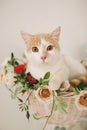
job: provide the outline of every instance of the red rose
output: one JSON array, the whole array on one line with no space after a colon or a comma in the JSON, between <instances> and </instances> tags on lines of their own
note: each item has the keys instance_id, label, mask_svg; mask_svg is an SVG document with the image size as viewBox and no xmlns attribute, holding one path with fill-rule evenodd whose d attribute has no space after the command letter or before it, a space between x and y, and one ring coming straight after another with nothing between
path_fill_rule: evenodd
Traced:
<instances>
[{"instance_id":1,"label":"red rose","mask_svg":"<svg viewBox=\"0 0 87 130\"><path fill-rule=\"evenodd\" d=\"M31 85L36 84L38 81L33 77L29 74L27 74L26 79L29 83Z\"/></svg>"},{"instance_id":2,"label":"red rose","mask_svg":"<svg viewBox=\"0 0 87 130\"><path fill-rule=\"evenodd\" d=\"M18 65L18 66L14 68L14 72L18 74L22 74L22 73L26 68L24 64L20 64L22 65Z\"/></svg>"}]
</instances>

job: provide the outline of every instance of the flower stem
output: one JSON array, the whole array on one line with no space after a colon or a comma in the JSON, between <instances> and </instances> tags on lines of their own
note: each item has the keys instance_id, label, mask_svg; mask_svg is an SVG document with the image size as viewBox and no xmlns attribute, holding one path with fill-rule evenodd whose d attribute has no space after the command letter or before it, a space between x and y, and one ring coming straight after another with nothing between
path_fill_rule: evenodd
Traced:
<instances>
[{"instance_id":1,"label":"flower stem","mask_svg":"<svg viewBox=\"0 0 87 130\"><path fill-rule=\"evenodd\" d=\"M47 115L47 119L44 126L42 130L46 130L45 129L49 120L53 113L54 105L54 98L55 94L54 96L54 91L52 91L53 93L53 97L52 108L50 113L48 117Z\"/></svg>"}]
</instances>

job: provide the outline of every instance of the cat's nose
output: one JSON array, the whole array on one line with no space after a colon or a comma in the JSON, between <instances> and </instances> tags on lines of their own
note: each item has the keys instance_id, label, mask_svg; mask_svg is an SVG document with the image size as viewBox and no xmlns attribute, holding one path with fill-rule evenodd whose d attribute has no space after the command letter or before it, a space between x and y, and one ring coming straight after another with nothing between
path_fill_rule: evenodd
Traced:
<instances>
[{"instance_id":1,"label":"cat's nose","mask_svg":"<svg viewBox=\"0 0 87 130\"><path fill-rule=\"evenodd\" d=\"M44 62L45 61L47 57L46 56L42 56L41 58Z\"/></svg>"}]
</instances>

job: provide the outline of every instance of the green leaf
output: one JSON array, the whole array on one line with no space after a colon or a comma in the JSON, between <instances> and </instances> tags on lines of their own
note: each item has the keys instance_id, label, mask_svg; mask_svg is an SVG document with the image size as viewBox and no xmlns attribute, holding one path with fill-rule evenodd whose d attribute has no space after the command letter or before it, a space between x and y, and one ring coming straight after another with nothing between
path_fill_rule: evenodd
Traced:
<instances>
[{"instance_id":1,"label":"green leaf","mask_svg":"<svg viewBox=\"0 0 87 130\"><path fill-rule=\"evenodd\" d=\"M65 102L61 102L61 106L64 108L67 108L67 103Z\"/></svg>"},{"instance_id":2,"label":"green leaf","mask_svg":"<svg viewBox=\"0 0 87 130\"><path fill-rule=\"evenodd\" d=\"M26 90L27 90L29 86L27 82L25 82L23 86Z\"/></svg>"},{"instance_id":3,"label":"green leaf","mask_svg":"<svg viewBox=\"0 0 87 130\"><path fill-rule=\"evenodd\" d=\"M83 82L80 83L80 84L76 86L79 90L85 90L83 89L87 88L87 85Z\"/></svg>"},{"instance_id":4,"label":"green leaf","mask_svg":"<svg viewBox=\"0 0 87 130\"><path fill-rule=\"evenodd\" d=\"M65 102L59 102L57 98L55 96L54 99L54 110L57 111L55 110L59 110L64 114L68 113L67 112L66 110L67 106L67 103Z\"/></svg>"},{"instance_id":5,"label":"green leaf","mask_svg":"<svg viewBox=\"0 0 87 130\"><path fill-rule=\"evenodd\" d=\"M37 120L41 119L40 118L39 113L37 112L33 114L33 118Z\"/></svg>"},{"instance_id":6,"label":"green leaf","mask_svg":"<svg viewBox=\"0 0 87 130\"><path fill-rule=\"evenodd\" d=\"M61 102L60 104L60 108L62 109L60 109L62 113L66 114L67 113L66 109L67 107L67 103L65 102Z\"/></svg>"},{"instance_id":7,"label":"green leaf","mask_svg":"<svg viewBox=\"0 0 87 130\"><path fill-rule=\"evenodd\" d=\"M4 70L5 74L9 73L8 72L8 67L6 66L5 65Z\"/></svg>"},{"instance_id":8,"label":"green leaf","mask_svg":"<svg viewBox=\"0 0 87 130\"><path fill-rule=\"evenodd\" d=\"M59 109L58 104L56 104L55 103L54 108L55 111Z\"/></svg>"},{"instance_id":9,"label":"green leaf","mask_svg":"<svg viewBox=\"0 0 87 130\"><path fill-rule=\"evenodd\" d=\"M74 94L78 95L79 94L81 90L83 90L87 89L87 85L83 82L80 83L80 84L76 86L73 90Z\"/></svg>"},{"instance_id":10,"label":"green leaf","mask_svg":"<svg viewBox=\"0 0 87 130\"><path fill-rule=\"evenodd\" d=\"M64 114L68 113L67 112L65 108L61 107L60 111Z\"/></svg>"},{"instance_id":11,"label":"green leaf","mask_svg":"<svg viewBox=\"0 0 87 130\"><path fill-rule=\"evenodd\" d=\"M14 99L16 99L17 95L15 94L11 94L11 98Z\"/></svg>"},{"instance_id":12,"label":"green leaf","mask_svg":"<svg viewBox=\"0 0 87 130\"><path fill-rule=\"evenodd\" d=\"M58 94L61 92L60 89L57 89L56 92Z\"/></svg>"},{"instance_id":13,"label":"green leaf","mask_svg":"<svg viewBox=\"0 0 87 130\"><path fill-rule=\"evenodd\" d=\"M48 85L49 81L45 81L41 84L44 85Z\"/></svg>"},{"instance_id":14,"label":"green leaf","mask_svg":"<svg viewBox=\"0 0 87 130\"><path fill-rule=\"evenodd\" d=\"M59 104L58 99L55 97L53 101L54 103L54 109L55 111L58 110Z\"/></svg>"},{"instance_id":15,"label":"green leaf","mask_svg":"<svg viewBox=\"0 0 87 130\"><path fill-rule=\"evenodd\" d=\"M17 93L21 92L22 88L23 87L19 86L15 89L15 93Z\"/></svg>"},{"instance_id":16,"label":"green leaf","mask_svg":"<svg viewBox=\"0 0 87 130\"><path fill-rule=\"evenodd\" d=\"M24 94L26 91L26 89L22 89L21 93Z\"/></svg>"},{"instance_id":17,"label":"green leaf","mask_svg":"<svg viewBox=\"0 0 87 130\"><path fill-rule=\"evenodd\" d=\"M38 116L37 118L33 113L33 118L37 120L38 120Z\"/></svg>"},{"instance_id":18,"label":"green leaf","mask_svg":"<svg viewBox=\"0 0 87 130\"><path fill-rule=\"evenodd\" d=\"M40 78L39 83L42 84L43 80L43 78Z\"/></svg>"},{"instance_id":19,"label":"green leaf","mask_svg":"<svg viewBox=\"0 0 87 130\"><path fill-rule=\"evenodd\" d=\"M17 99L21 102L23 102L23 100L19 98Z\"/></svg>"},{"instance_id":20,"label":"green leaf","mask_svg":"<svg viewBox=\"0 0 87 130\"><path fill-rule=\"evenodd\" d=\"M15 60L15 65L19 66L18 65L20 64L16 61Z\"/></svg>"},{"instance_id":21,"label":"green leaf","mask_svg":"<svg viewBox=\"0 0 87 130\"><path fill-rule=\"evenodd\" d=\"M23 102L22 104L19 104L19 109L21 109L21 111L24 111L25 106L24 106Z\"/></svg>"},{"instance_id":22,"label":"green leaf","mask_svg":"<svg viewBox=\"0 0 87 130\"><path fill-rule=\"evenodd\" d=\"M26 113L27 120L28 119L30 118L30 114L28 110Z\"/></svg>"},{"instance_id":23,"label":"green leaf","mask_svg":"<svg viewBox=\"0 0 87 130\"><path fill-rule=\"evenodd\" d=\"M79 95L80 91L77 87L73 89L73 91L75 95Z\"/></svg>"},{"instance_id":24,"label":"green leaf","mask_svg":"<svg viewBox=\"0 0 87 130\"><path fill-rule=\"evenodd\" d=\"M65 114L66 111L67 105L67 103L66 102L61 102L60 104L62 112L63 110Z\"/></svg>"},{"instance_id":25,"label":"green leaf","mask_svg":"<svg viewBox=\"0 0 87 130\"><path fill-rule=\"evenodd\" d=\"M18 66L19 64L15 57L14 56L13 52L12 54L11 52L11 57L9 61L8 60L8 64L13 66L14 67Z\"/></svg>"},{"instance_id":26,"label":"green leaf","mask_svg":"<svg viewBox=\"0 0 87 130\"><path fill-rule=\"evenodd\" d=\"M11 64L11 61L8 61L8 64Z\"/></svg>"},{"instance_id":27,"label":"green leaf","mask_svg":"<svg viewBox=\"0 0 87 130\"><path fill-rule=\"evenodd\" d=\"M14 57L13 51L11 54L11 59L15 58Z\"/></svg>"},{"instance_id":28,"label":"green leaf","mask_svg":"<svg viewBox=\"0 0 87 130\"><path fill-rule=\"evenodd\" d=\"M20 81L17 80L15 80L14 83L16 84Z\"/></svg>"},{"instance_id":29,"label":"green leaf","mask_svg":"<svg viewBox=\"0 0 87 130\"><path fill-rule=\"evenodd\" d=\"M21 102L21 104L19 104L19 109L21 109L21 111L26 111L26 114L28 114L29 113L28 108L29 108L27 104L25 102ZM28 116L29 115L27 115L27 116Z\"/></svg>"},{"instance_id":30,"label":"green leaf","mask_svg":"<svg viewBox=\"0 0 87 130\"><path fill-rule=\"evenodd\" d=\"M39 88L41 86L40 83L36 83L38 84L34 84L34 88L35 90Z\"/></svg>"},{"instance_id":31,"label":"green leaf","mask_svg":"<svg viewBox=\"0 0 87 130\"><path fill-rule=\"evenodd\" d=\"M50 72L47 72L44 77L44 79L49 79L50 75Z\"/></svg>"}]
</instances>

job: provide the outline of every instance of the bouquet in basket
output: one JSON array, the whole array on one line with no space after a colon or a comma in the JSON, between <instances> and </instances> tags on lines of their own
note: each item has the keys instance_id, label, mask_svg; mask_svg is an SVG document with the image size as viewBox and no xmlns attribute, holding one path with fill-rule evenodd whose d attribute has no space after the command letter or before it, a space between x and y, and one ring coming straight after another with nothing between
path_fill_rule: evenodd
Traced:
<instances>
[{"instance_id":1,"label":"bouquet in basket","mask_svg":"<svg viewBox=\"0 0 87 130\"><path fill-rule=\"evenodd\" d=\"M13 53L11 53L11 57L5 60L4 64L2 66L2 70L0 76L0 81L4 84L5 84L8 89L11 93L11 97L14 99L17 99L19 102L19 109L26 112L26 116L28 120L30 117L30 106L31 106L33 114L32 114L35 119L37 120L41 119L45 119L46 121L44 125L43 130L44 130L46 126L49 123L54 124L60 123L58 124L61 128L64 124L63 121L66 120L65 125L70 123L73 124L69 120L68 118L72 116L76 117L77 119L76 114L78 115L78 119L81 115L82 114L87 113L87 76L81 76L68 82L69 81L64 81L61 85L59 89L55 90L50 89L49 85L50 73L51 72L48 72L42 77L38 80L33 77L30 72L27 72L27 64L15 57ZM62 116L62 120L61 118Z\"/></svg>"}]
</instances>

